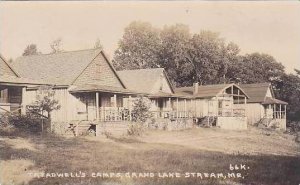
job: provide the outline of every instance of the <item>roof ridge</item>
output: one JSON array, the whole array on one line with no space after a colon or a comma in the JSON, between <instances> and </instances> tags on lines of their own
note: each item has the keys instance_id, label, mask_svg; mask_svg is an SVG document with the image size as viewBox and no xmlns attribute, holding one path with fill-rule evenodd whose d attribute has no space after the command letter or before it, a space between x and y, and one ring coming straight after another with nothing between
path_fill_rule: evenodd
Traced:
<instances>
[{"instance_id":1,"label":"roof ridge","mask_svg":"<svg viewBox=\"0 0 300 185\"><path fill-rule=\"evenodd\" d=\"M164 71L164 68L142 68L140 69L132 69L120 70L116 71L119 72L128 71L132 71L145 70L150 70L159 69L163 69Z\"/></svg>"},{"instance_id":2,"label":"roof ridge","mask_svg":"<svg viewBox=\"0 0 300 185\"><path fill-rule=\"evenodd\" d=\"M102 49L96 48L93 48L89 49L82 49L78 50L66 51L62 51L54 53L45 53L44 55L44 53L33 55L21 56L17 57L17 59L20 58L27 57L25 58L30 57L44 56L55 55L56 55L68 53L79 52L86 51L99 50L99 52L103 50Z\"/></svg>"}]
</instances>

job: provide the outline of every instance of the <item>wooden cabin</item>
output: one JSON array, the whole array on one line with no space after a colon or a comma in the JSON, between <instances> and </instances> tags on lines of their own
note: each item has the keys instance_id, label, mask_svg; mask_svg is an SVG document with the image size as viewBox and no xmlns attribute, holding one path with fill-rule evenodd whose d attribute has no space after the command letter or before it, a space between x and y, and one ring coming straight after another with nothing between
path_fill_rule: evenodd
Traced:
<instances>
[{"instance_id":1,"label":"wooden cabin","mask_svg":"<svg viewBox=\"0 0 300 185\"><path fill-rule=\"evenodd\" d=\"M117 72L128 89L132 90L136 92L141 92L145 94L151 101L151 106L150 110L155 118L187 118L192 116L192 112L184 108L183 102L190 98L183 95L179 95L175 93L174 88L171 83L164 69L162 68L151 68L149 69L145 69L127 70L119 71Z\"/></svg>"},{"instance_id":2,"label":"wooden cabin","mask_svg":"<svg viewBox=\"0 0 300 185\"><path fill-rule=\"evenodd\" d=\"M123 98L130 98L138 95L139 93L127 90L124 84L118 75L103 51L95 48L90 50L84 50L41 55L25 56L16 59L13 65L19 74L24 77L42 80L52 85L55 92L55 98L61 106L61 109L52 111L51 116L52 122L64 127L69 124L84 121L96 122L101 121L119 121L129 119L128 114L129 110L124 107ZM29 86L24 92L25 105L29 105L33 104L36 98L38 86Z\"/></svg>"},{"instance_id":3,"label":"wooden cabin","mask_svg":"<svg viewBox=\"0 0 300 185\"><path fill-rule=\"evenodd\" d=\"M0 55L0 112L1 114L10 113L21 113L21 111L25 114L24 105L23 91L25 90L26 86L33 84L42 84L42 82L38 82L38 81L21 77L20 76L4 58L4 57Z\"/></svg>"},{"instance_id":4,"label":"wooden cabin","mask_svg":"<svg viewBox=\"0 0 300 185\"><path fill-rule=\"evenodd\" d=\"M246 111L246 115L248 118L248 123L252 125L260 123L264 124L267 126L273 126L281 129L286 131L286 110L287 102L280 100L276 99L271 85L270 83L257 83L255 84L241 84L240 86L250 97L246 105L244 106Z\"/></svg>"},{"instance_id":5,"label":"wooden cabin","mask_svg":"<svg viewBox=\"0 0 300 185\"><path fill-rule=\"evenodd\" d=\"M177 94L192 97L191 100L186 103L184 103L188 110L190 110L194 113L193 117L198 119L207 118L209 122L211 118L215 119L215 126L220 126L221 128L232 129L247 129L247 118L245 114L245 109L239 105L246 104L249 97L242 88L237 85L233 84L227 84L205 85L198 85L198 83L194 83L194 85L190 87L185 87L177 88L176 91Z\"/></svg>"}]
</instances>

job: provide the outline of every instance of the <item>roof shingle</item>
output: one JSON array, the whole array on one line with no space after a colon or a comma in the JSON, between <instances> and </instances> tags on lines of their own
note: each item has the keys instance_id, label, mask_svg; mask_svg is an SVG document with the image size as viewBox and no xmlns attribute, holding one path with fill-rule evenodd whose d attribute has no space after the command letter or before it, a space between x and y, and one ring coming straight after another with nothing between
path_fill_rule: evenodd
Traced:
<instances>
[{"instance_id":1,"label":"roof shingle","mask_svg":"<svg viewBox=\"0 0 300 185\"><path fill-rule=\"evenodd\" d=\"M91 49L89 50L71 51L52 54L47 54L26 56L20 57L15 60L12 65L19 75L26 78L30 78L38 80L42 80L48 83L59 85L70 85L73 81L87 66L96 56L100 54L101 50L97 49Z\"/></svg>"},{"instance_id":2,"label":"roof shingle","mask_svg":"<svg viewBox=\"0 0 300 185\"><path fill-rule=\"evenodd\" d=\"M254 84L241 84L239 85L249 96L250 97L248 101L246 102L253 103L261 103L265 101L265 99L268 89L270 86L270 84L268 83L256 83Z\"/></svg>"},{"instance_id":3,"label":"roof shingle","mask_svg":"<svg viewBox=\"0 0 300 185\"><path fill-rule=\"evenodd\" d=\"M163 73L164 69L162 68L152 68L150 69L143 69L131 70L127 70L117 71L118 74L128 89L140 92L146 93L150 93L152 89L154 84L159 80L161 74Z\"/></svg>"}]
</instances>

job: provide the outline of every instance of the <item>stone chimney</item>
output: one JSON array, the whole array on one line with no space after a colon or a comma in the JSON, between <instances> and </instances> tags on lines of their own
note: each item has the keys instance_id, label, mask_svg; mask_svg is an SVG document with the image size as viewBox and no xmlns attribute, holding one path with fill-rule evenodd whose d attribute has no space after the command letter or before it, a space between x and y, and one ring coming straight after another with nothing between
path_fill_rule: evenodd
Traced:
<instances>
[{"instance_id":1,"label":"stone chimney","mask_svg":"<svg viewBox=\"0 0 300 185\"><path fill-rule=\"evenodd\" d=\"M198 93L199 83L197 82L195 83L193 83L193 95L199 94Z\"/></svg>"}]
</instances>

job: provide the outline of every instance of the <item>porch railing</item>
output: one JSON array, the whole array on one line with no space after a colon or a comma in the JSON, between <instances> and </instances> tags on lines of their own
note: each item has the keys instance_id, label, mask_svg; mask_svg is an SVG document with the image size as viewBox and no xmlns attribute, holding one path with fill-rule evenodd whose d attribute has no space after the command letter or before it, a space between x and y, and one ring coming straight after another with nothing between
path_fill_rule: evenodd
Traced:
<instances>
[{"instance_id":1,"label":"porch railing","mask_svg":"<svg viewBox=\"0 0 300 185\"><path fill-rule=\"evenodd\" d=\"M245 109L235 109L223 108L219 108L218 111L218 116L227 117L245 117Z\"/></svg>"},{"instance_id":2,"label":"porch railing","mask_svg":"<svg viewBox=\"0 0 300 185\"><path fill-rule=\"evenodd\" d=\"M131 114L130 110L123 107L102 107L100 108L99 109L99 120L102 121L130 121L131 119Z\"/></svg>"},{"instance_id":3,"label":"porch railing","mask_svg":"<svg viewBox=\"0 0 300 185\"><path fill-rule=\"evenodd\" d=\"M285 119L286 117L286 112L284 111L274 111L273 114L273 118L276 119Z\"/></svg>"},{"instance_id":4,"label":"porch railing","mask_svg":"<svg viewBox=\"0 0 300 185\"><path fill-rule=\"evenodd\" d=\"M154 118L167 118L171 119L184 118L193 118L194 116L194 112L190 111L151 111L152 114Z\"/></svg>"}]
</instances>

